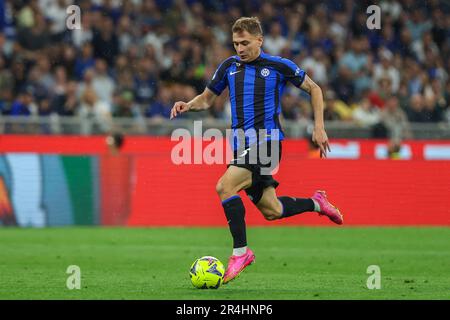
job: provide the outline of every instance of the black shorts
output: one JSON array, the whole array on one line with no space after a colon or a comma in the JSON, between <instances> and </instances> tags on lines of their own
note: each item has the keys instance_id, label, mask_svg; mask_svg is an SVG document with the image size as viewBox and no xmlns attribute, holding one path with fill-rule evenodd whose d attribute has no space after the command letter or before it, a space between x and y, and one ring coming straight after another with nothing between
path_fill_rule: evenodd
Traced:
<instances>
[{"instance_id":1,"label":"black shorts","mask_svg":"<svg viewBox=\"0 0 450 320\"><path fill-rule=\"evenodd\" d=\"M260 200L263 194L264 189L271 186L275 188L280 184L277 182L269 172L278 166L281 159L282 149L282 144L280 140L272 141L268 140L260 144L254 144L243 151L241 150L234 152L234 156L228 167L231 165L244 168L252 172L252 185L244 190L253 203L257 204ZM276 153L272 158L272 147Z\"/></svg>"}]
</instances>

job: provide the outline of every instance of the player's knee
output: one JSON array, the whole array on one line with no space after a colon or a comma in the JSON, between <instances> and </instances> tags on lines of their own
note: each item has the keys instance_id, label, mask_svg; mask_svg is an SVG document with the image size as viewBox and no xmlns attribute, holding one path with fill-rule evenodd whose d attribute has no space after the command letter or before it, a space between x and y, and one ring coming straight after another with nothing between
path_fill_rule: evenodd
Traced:
<instances>
[{"instance_id":1,"label":"player's knee","mask_svg":"<svg viewBox=\"0 0 450 320\"><path fill-rule=\"evenodd\" d=\"M221 179L217 182L216 187L216 191L220 198L223 199L230 197L236 193L234 192L233 192L232 188L229 187L223 180L224 179Z\"/></svg>"},{"instance_id":2,"label":"player's knee","mask_svg":"<svg viewBox=\"0 0 450 320\"><path fill-rule=\"evenodd\" d=\"M223 193L225 189L224 184L222 180L219 180L216 185L216 192L219 196Z\"/></svg>"}]
</instances>

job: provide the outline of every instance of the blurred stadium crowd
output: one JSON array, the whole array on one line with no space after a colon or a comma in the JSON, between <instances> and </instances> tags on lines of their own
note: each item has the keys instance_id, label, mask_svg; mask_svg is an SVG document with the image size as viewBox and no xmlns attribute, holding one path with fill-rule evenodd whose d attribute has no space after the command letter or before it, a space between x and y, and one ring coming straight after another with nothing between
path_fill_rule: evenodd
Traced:
<instances>
[{"instance_id":1,"label":"blurred stadium crowd","mask_svg":"<svg viewBox=\"0 0 450 320\"><path fill-rule=\"evenodd\" d=\"M416 1L412 0L382 0L378 2L382 10L380 30L368 30L366 9L372 1L331 0L327 1L308 0L300 1L278 0L271 1L165 0L83 0L77 1L55 0L5 0L0 6L0 114L14 116L74 116L97 119L108 132L110 122L116 117L126 117L141 121L146 118L159 124L167 118L174 101L190 99L202 91L221 61L234 54L230 31L232 23L241 16L258 16L265 32L264 51L292 59L310 75L323 89L325 102L325 119L346 121L372 127L374 137L382 137L390 130L399 130L400 137L408 137L408 125L412 122L450 122L450 15L450 2L443 0ZM311 121L313 113L308 97L301 91L289 86L283 100L283 118L295 121ZM224 93L207 113L210 118L229 120L229 107ZM76 3L81 9L81 30L68 30L66 7Z\"/></svg>"}]
</instances>

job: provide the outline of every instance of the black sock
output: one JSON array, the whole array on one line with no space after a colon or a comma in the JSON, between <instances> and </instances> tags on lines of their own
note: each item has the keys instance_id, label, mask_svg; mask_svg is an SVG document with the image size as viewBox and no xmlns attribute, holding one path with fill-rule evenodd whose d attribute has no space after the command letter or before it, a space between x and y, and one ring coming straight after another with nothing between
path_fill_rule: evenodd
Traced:
<instances>
[{"instance_id":1,"label":"black sock","mask_svg":"<svg viewBox=\"0 0 450 320\"><path fill-rule=\"evenodd\" d=\"M284 196L278 198L281 203L283 207L282 215L281 218L285 218L288 217L305 212L310 212L314 211L314 203L312 199L308 198L309 199L301 198L296 198Z\"/></svg>"},{"instance_id":2,"label":"black sock","mask_svg":"<svg viewBox=\"0 0 450 320\"><path fill-rule=\"evenodd\" d=\"M228 222L229 228L233 238L233 248L238 248L242 247L247 246L246 234L245 215L245 208L242 200L239 195L235 195L221 202L224 209L226 217Z\"/></svg>"}]
</instances>

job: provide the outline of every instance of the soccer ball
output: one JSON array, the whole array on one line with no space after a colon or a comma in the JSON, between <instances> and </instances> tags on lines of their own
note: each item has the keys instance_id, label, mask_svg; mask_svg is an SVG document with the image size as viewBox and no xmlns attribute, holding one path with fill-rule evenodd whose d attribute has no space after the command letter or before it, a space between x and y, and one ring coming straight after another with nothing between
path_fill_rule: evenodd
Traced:
<instances>
[{"instance_id":1,"label":"soccer ball","mask_svg":"<svg viewBox=\"0 0 450 320\"><path fill-rule=\"evenodd\" d=\"M191 267L189 272L191 281L194 287L201 289L215 289L219 288L222 283L225 269L222 263L217 258L210 256L204 256L194 261Z\"/></svg>"}]
</instances>

